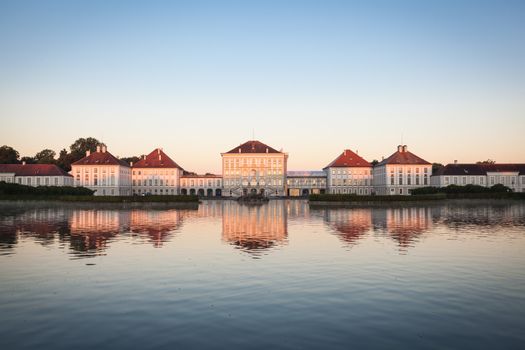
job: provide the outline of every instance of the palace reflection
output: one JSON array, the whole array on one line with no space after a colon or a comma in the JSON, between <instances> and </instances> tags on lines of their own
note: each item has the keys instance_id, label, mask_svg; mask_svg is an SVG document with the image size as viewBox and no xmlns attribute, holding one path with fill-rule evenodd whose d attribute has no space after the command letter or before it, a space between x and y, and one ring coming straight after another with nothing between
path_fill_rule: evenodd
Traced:
<instances>
[{"instance_id":1,"label":"palace reflection","mask_svg":"<svg viewBox=\"0 0 525 350\"><path fill-rule=\"evenodd\" d=\"M294 229L314 224L315 228L336 235L345 246L355 246L367 237L386 238L393 240L402 252L414 246L429 232L436 232L437 227L446 226L449 234L472 234L488 236L502 229L518 226L525 226L525 207L522 203L498 202L489 204L453 203L424 205L410 205L399 207L322 208L311 209L306 201L294 200L273 200L263 205L242 205L232 200L204 201L197 209L149 208L94 208L87 206L77 206L65 207L60 205L44 206L3 205L0 209L0 254L8 254L19 245L28 240L44 246L56 245L61 249L68 249L74 257L85 257L106 254L112 243L117 240L132 240L136 243L147 244L160 248L175 237L175 233L184 231L183 225L206 222L212 233L220 234L220 240L257 258L275 248L288 244L288 219L292 221ZM460 239L456 235L451 239Z\"/></svg>"},{"instance_id":2,"label":"palace reflection","mask_svg":"<svg viewBox=\"0 0 525 350\"><path fill-rule=\"evenodd\" d=\"M223 204L222 227L222 233L223 241L230 243L245 251L251 252L256 256L262 251L287 243L287 218L286 203L283 201L271 201L267 204L261 205L241 205L232 201L227 201Z\"/></svg>"},{"instance_id":3,"label":"palace reflection","mask_svg":"<svg viewBox=\"0 0 525 350\"><path fill-rule=\"evenodd\" d=\"M355 245L358 241L358 240L366 235L372 227L372 211L368 208L357 208L355 209L332 209L324 211L324 219L329 227L333 229L344 243L351 245Z\"/></svg>"},{"instance_id":4,"label":"palace reflection","mask_svg":"<svg viewBox=\"0 0 525 350\"><path fill-rule=\"evenodd\" d=\"M165 242L169 241L173 233L181 227L185 211L184 212L176 210L151 210L147 211L143 210L133 210L130 215L130 231L136 233L147 236L156 248L161 247Z\"/></svg>"},{"instance_id":5,"label":"palace reflection","mask_svg":"<svg viewBox=\"0 0 525 350\"><path fill-rule=\"evenodd\" d=\"M429 230L432 226L432 211L431 207L404 207L400 208L373 208L372 215L375 231L384 232L391 238L397 242L400 248L405 249L414 245L423 233Z\"/></svg>"}]
</instances>

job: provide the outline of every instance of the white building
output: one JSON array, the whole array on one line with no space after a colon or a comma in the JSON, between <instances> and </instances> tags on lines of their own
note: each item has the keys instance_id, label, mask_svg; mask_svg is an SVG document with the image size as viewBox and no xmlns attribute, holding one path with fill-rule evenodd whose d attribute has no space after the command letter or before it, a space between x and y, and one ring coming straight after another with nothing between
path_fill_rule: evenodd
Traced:
<instances>
[{"instance_id":1,"label":"white building","mask_svg":"<svg viewBox=\"0 0 525 350\"><path fill-rule=\"evenodd\" d=\"M158 148L132 165L132 184L133 194L142 195L140 194L163 195L176 195L180 194L180 179L183 169L168 156L164 153L162 149Z\"/></svg>"},{"instance_id":2,"label":"white building","mask_svg":"<svg viewBox=\"0 0 525 350\"><path fill-rule=\"evenodd\" d=\"M431 178L431 185L435 187L445 187L451 185L464 186L470 184L486 187L491 187L497 184L501 184L510 188L515 192L525 192L525 164L455 164L449 164L439 169Z\"/></svg>"},{"instance_id":3,"label":"white building","mask_svg":"<svg viewBox=\"0 0 525 350\"><path fill-rule=\"evenodd\" d=\"M399 145L397 151L387 158L378 163L373 169L373 184L375 193L379 195L409 195L411 190L415 188L430 186L430 179L432 168L432 164L408 151L406 145Z\"/></svg>"},{"instance_id":4,"label":"white building","mask_svg":"<svg viewBox=\"0 0 525 350\"><path fill-rule=\"evenodd\" d=\"M184 173L181 177L181 194L186 195L197 195L201 197L218 197L222 196L222 182L223 184L222 176L208 173L203 175L188 172L184 172Z\"/></svg>"},{"instance_id":5,"label":"white building","mask_svg":"<svg viewBox=\"0 0 525 350\"><path fill-rule=\"evenodd\" d=\"M7 183L15 183L23 185L34 186L73 186L74 184L72 176L54 164L24 164L0 164L0 181L3 181Z\"/></svg>"},{"instance_id":6,"label":"white building","mask_svg":"<svg viewBox=\"0 0 525 350\"><path fill-rule=\"evenodd\" d=\"M225 153L221 153L222 159L223 185L223 196L232 196L236 197L250 193L254 193L261 194L272 197L286 195L286 179L288 154L277 150L265 144L258 141L252 140L240 145Z\"/></svg>"},{"instance_id":7,"label":"white building","mask_svg":"<svg viewBox=\"0 0 525 350\"><path fill-rule=\"evenodd\" d=\"M97 147L96 153L87 151L85 157L76 162L71 165L72 169L70 173L75 178L75 186L83 186L95 191L94 195L128 196L132 194L131 170L130 166L125 162L115 157L107 151L106 145L102 144Z\"/></svg>"},{"instance_id":8,"label":"white building","mask_svg":"<svg viewBox=\"0 0 525 350\"><path fill-rule=\"evenodd\" d=\"M326 190L327 182L327 174L323 171L287 171L287 195L292 197L301 196L307 196L311 194L324 194Z\"/></svg>"},{"instance_id":9,"label":"white building","mask_svg":"<svg viewBox=\"0 0 525 350\"><path fill-rule=\"evenodd\" d=\"M351 150L347 149L323 169L327 174L327 185L328 193L337 194L346 194L369 195L372 193L372 165L367 161Z\"/></svg>"}]
</instances>

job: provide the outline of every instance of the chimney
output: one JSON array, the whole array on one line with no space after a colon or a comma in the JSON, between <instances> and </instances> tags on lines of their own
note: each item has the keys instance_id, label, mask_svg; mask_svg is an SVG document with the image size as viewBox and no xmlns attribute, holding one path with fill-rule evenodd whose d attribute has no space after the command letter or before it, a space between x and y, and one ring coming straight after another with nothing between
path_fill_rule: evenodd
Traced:
<instances>
[{"instance_id":1,"label":"chimney","mask_svg":"<svg viewBox=\"0 0 525 350\"><path fill-rule=\"evenodd\" d=\"M160 154L160 148L157 148L158 154L159 156Z\"/></svg>"},{"instance_id":2,"label":"chimney","mask_svg":"<svg viewBox=\"0 0 525 350\"><path fill-rule=\"evenodd\" d=\"M86 152L86 157L90 156L90 151L89 148Z\"/></svg>"},{"instance_id":3,"label":"chimney","mask_svg":"<svg viewBox=\"0 0 525 350\"><path fill-rule=\"evenodd\" d=\"M458 161L456 160L454 160L454 164L457 164Z\"/></svg>"},{"instance_id":4,"label":"chimney","mask_svg":"<svg viewBox=\"0 0 525 350\"><path fill-rule=\"evenodd\" d=\"M346 156L346 150L344 150L343 155Z\"/></svg>"},{"instance_id":5,"label":"chimney","mask_svg":"<svg viewBox=\"0 0 525 350\"><path fill-rule=\"evenodd\" d=\"M241 148L239 148L239 153L242 153Z\"/></svg>"},{"instance_id":6,"label":"chimney","mask_svg":"<svg viewBox=\"0 0 525 350\"><path fill-rule=\"evenodd\" d=\"M358 150L356 150L356 154L358 154Z\"/></svg>"},{"instance_id":7,"label":"chimney","mask_svg":"<svg viewBox=\"0 0 525 350\"><path fill-rule=\"evenodd\" d=\"M402 151L405 152L407 151L407 145L403 145L402 147Z\"/></svg>"},{"instance_id":8,"label":"chimney","mask_svg":"<svg viewBox=\"0 0 525 350\"><path fill-rule=\"evenodd\" d=\"M102 144L101 146L101 150L104 154L107 150L107 146L104 144Z\"/></svg>"},{"instance_id":9,"label":"chimney","mask_svg":"<svg viewBox=\"0 0 525 350\"><path fill-rule=\"evenodd\" d=\"M402 145L398 145L397 147L397 151L400 152L402 152Z\"/></svg>"},{"instance_id":10,"label":"chimney","mask_svg":"<svg viewBox=\"0 0 525 350\"><path fill-rule=\"evenodd\" d=\"M384 160L384 156L382 156L382 162Z\"/></svg>"},{"instance_id":11,"label":"chimney","mask_svg":"<svg viewBox=\"0 0 525 350\"><path fill-rule=\"evenodd\" d=\"M130 167L133 167L133 162L131 160L130 165Z\"/></svg>"},{"instance_id":12,"label":"chimney","mask_svg":"<svg viewBox=\"0 0 525 350\"><path fill-rule=\"evenodd\" d=\"M267 146L266 151L266 153L269 153L269 150Z\"/></svg>"},{"instance_id":13,"label":"chimney","mask_svg":"<svg viewBox=\"0 0 525 350\"><path fill-rule=\"evenodd\" d=\"M26 165L26 161L24 161L23 160L22 165Z\"/></svg>"},{"instance_id":14,"label":"chimney","mask_svg":"<svg viewBox=\"0 0 525 350\"><path fill-rule=\"evenodd\" d=\"M99 145L97 145L96 150L96 152L101 152L101 146Z\"/></svg>"}]
</instances>

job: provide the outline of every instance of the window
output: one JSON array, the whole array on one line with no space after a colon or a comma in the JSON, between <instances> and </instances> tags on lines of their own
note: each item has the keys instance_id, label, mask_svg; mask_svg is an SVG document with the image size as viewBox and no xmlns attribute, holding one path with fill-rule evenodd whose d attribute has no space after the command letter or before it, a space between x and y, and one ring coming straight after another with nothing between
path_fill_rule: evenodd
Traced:
<instances>
[{"instance_id":1,"label":"window","mask_svg":"<svg viewBox=\"0 0 525 350\"><path fill-rule=\"evenodd\" d=\"M55 186L58 186L58 177L56 177L55 176L54 181Z\"/></svg>"}]
</instances>

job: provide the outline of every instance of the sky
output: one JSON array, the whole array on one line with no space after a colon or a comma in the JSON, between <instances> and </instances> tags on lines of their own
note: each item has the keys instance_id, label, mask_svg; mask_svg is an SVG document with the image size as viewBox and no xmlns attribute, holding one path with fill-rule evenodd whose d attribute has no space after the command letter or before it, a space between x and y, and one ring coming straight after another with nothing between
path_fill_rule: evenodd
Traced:
<instances>
[{"instance_id":1,"label":"sky","mask_svg":"<svg viewBox=\"0 0 525 350\"><path fill-rule=\"evenodd\" d=\"M120 157L146 154L159 146L186 170L221 173L221 154L252 138L289 153L288 170L316 170L325 166L345 149L352 149L369 161L391 155L400 143L407 144L409 150L432 163L469 162L491 159L501 162L525 162L525 1L269 1L0 1L0 145L8 144L24 155L33 155L46 147L58 151L81 137L94 137L105 142L110 152Z\"/></svg>"}]
</instances>

